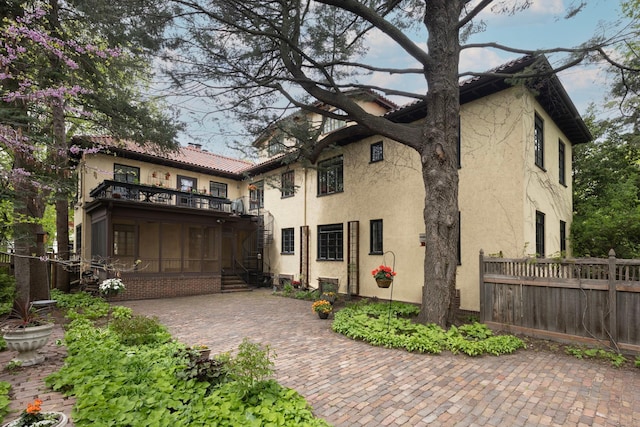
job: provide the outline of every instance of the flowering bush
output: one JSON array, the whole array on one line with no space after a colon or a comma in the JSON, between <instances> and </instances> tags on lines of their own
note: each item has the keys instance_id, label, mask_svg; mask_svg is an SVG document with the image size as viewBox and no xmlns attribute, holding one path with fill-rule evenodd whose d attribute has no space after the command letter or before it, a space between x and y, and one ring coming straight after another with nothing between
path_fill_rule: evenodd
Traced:
<instances>
[{"instance_id":1,"label":"flowering bush","mask_svg":"<svg viewBox=\"0 0 640 427\"><path fill-rule=\"evenodd\" d=\"M45 427L48 426L52 426L56 424L60 421L60 414L56 413L42 413L41 408L42 400L37 399L32 403L28 403L26 410L24 410L19 418L6 425L9 427L18 427L41 426Z\"/></svg>"},{"instance_id":2,"label":"flowering bush","mask_svg":"<svg viewBox=\"0 0 640 427\"><path fill-rule=\"evenodd\" d=\"M101 294L109 295L113 295L118 294L124 290L125 286L121 279L117 278L110 278L112 279L107 279L102 282L99 286L99 290Z\"/></svg>"},{"instance_id":3,"label":"flowering bush","mask_svg":"<svg viewBox=\"0 0 640 427\"><path fill-rule=\"evenodd\" d=\"M380 266L372 271L372 276L373 274L374 279L378 280L379 279L385 280L385 279L389 280L393 280L393 277L396 276L396 272L393 271L391 267L382 265L380 265Z\"/></svg>"},{"instance_id":4,"label":"flowering bush","mask_svg":"<svg viewBox=\"0 0 640 427\"><path fill-rule=\"evenodd\" d=\"M312 311L318 313L330 313L333 309L333 308L330 302L326 300L322 299L315 301L312 305Z\"/></svg>"}]
</instances>

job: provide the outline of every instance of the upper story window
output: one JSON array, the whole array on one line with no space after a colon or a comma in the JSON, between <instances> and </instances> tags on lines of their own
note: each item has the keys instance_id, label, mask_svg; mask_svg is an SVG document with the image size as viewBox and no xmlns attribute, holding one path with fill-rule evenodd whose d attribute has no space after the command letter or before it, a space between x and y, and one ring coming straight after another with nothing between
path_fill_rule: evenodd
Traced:
<instances>
[{"instance_id":1,"label":"upper story window","mask_svg":"<svg viewBox=\"0 0 640 427\"><path fill-rule=\"evenodd\" d=\"M264 207L264 181L259 181L249 185L250 195L250 209L256 209Z\"/></svg>"},{"instance_id":2,"label":"upper story window","mask_svg":"<svg viewBox=\"0 0 640 427\"><path fill-rule=\"evenodd\" d=\"M119 164L114 164L114 169L113 180L119 182L135 183L139 183L140 172L140 168Z\"/></svg>"},{"instance_id":3,"label":"upper story window","mask_svg":"<svg viewBox=\"0 0 640 427\"><path fill-rule=\"evenodd\" d=\"M535 160L535 164L540 167L544 169L544 123L538 114L535 114L534 127L534 140Z\"/></svg>"},{"instance_id":4,"label":"upper story window","mask_svg":"<svg viewBox=\"0 0 640 427\"><path fill-rule=\"evenodd\" d=\"M343 156L341 155L318 163L318 195L324 195L336 193L343 191Z\"/></svg>"},{"instance_id":5,"label":"upper story window","mask_svg":"<svg viewBox=\"0 0 640 427\"><path fill-rule=\"evenodd\" d=\"M371 144L370 149L370 162L378 162L383 160L384 159L383 152L383 143L384 142L381 141Z\"/></svg>"},{"instance_id":6,"label":"upper story window","mask_svg":"<svg viewBox=\"0 0 640 427\"><path fill-rule=\"evenodd\" d=\"M295 192L295 170L290 170L282 173L281 178L281 194L282 198L294 196Z\"/></svg>"},{"instance_id":7,"label":"upper story window","mask_svg":"<svg viewBox=\"0 0 640 427\"><path fill-rule=\"evenodd\" d=\"M190 177L182 176L179 175L177 179L178 179L178 187L180 191L189 192L194 191L192 190L197 190L197 179L195 178Z\"/></svg>"},{"instance_id":8,"label":"upper story window","mask_svg":"<svg viewBox=\"0 0 640 427\"><path fill-rule=\"evenodd\" d=\"M280 134L279 136L275 136L269 140L267 147L267 153L269 157L271 157L281 153L285 151L285 146L283 142L282 137Z\"/></svg>"},{"instance_id":9,"label":"upper story window","mask_svg":"<svg viewBox=\"0 0 640 427\"><path fill-rule=\"evenodd\" d=\"M558 156L559 168L558 173L559 171L559 183L566 186L566 169L565 164L566 166L565 144L559 139Z\"/></svg>"},{"instance_id":10,"label":"upper story window","mask_svg":"<svg viewBox=\"0 0 640 427\"><path fill-rule=\"evenodd\" d=\"M336 130L346 126L346 121L341 119L330 117L325 117L323 122L322 133L325 134ZM331 113L340 115L341 114L345 114L340 110L335 110Z\"/></svg>"},{"instance_id":11,"label":"upper story window","mask_svg":"<svg viewBox=\"0 0 640 427\"><path fill-rule=\"evenodd\" d=\"M210 189L209 189L211 196L213 196L223 198L227 198L227 184L213 181L210 181Z\"/></svg>"}]
</instances>

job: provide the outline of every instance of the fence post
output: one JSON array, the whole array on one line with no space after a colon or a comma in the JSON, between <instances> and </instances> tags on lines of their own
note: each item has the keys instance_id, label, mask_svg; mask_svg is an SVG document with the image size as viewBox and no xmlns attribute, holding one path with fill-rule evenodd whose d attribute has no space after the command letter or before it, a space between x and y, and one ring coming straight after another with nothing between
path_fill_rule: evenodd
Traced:
<instances>
[{"instance_id":1,"label":"fence post","mask_svg":"<svg viewBox=\"0 0 640 427\"><path fill-rule=\"evenodd\" d=\"M608 276L609 292L609 333L612 346L617 349L618 336L617 325L617 303L616 280L616 256L615 252L612 248L609 252L608 264L609 272Z\"/></svg>"},{"instance_id":2,"label":"fence post","mask_svg":"<svg viewBox=\"0 0 640 427\"><path fill-rule=\"evenodd\" d=\"M485 303L485 297L484 274L484 251L480 248L479 257L479 275L480 297L480 322L486 322L485 316L486 312Z\"/></svg>"}]
</instances>

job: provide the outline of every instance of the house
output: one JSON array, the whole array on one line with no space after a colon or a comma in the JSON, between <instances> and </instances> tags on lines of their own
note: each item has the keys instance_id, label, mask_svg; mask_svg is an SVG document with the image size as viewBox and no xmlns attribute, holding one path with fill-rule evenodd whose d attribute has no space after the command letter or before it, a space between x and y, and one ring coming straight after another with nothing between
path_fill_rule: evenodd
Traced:
<instances>
[{"instance_id":1,"label":"house","mask_svg":"<svg viewBox=\"0 0 640 427\"><path fill-rule=\"evenodd\" d=\"M283 161L291 145L275 132L258 139L256 145L261 151L260 163L253 165L242 163L216 168L198 165L199 176L179 170L188 163L171 163L161 157L128 159L150 163L139 170L146 178L160 163L173 173L197 178L201 182L224 182L229 189L224 206L236 199L245 202L245 215L207 209L204 214L176 212L190 207L179 203L167 207L186 231L197 217L200 229L222 234L223 228L211 223L221 219L235 226L226 233L236 246L220 241L211 273L218 278L231 262L220 259L225 256L250 271L238 249L243 239L254 239L255 256L260 258L260 274L280 280L297 280L316 289L322 283L332 283L344 294L420 302L423 280L424 189L418 153L405 146L338 119L321 121L320 116L306 115L305 120L321 123L320 132L336 143L322 153L317 164ZM460 219L459 258L457 277L461 310L479 311L478 258L481 248L487 254L547 256L569 252L568 238L572 214L571 162L573 145L590 141L591 135L558 79L554 76L512 86L496 73L514 73L533 65L535 58L525 57L503 65L484 76L462 81L460 89L459 210ZM112 205L124 203L113 200L113 192L125 175L105 181L95 177L86 183L79 207L93 235L98 212L104 217ZM382 97L362 96L362 105L392 120L406 123L419 122L426 114L422 101L398 108ZM151 257L141 251L141 228L149 215L160 215L156 203L146 204L147 212L134 224L129 223L130 236L131 258L146 258L152 266ZM371 277L370 271L381 264L392 265L398 274L391 289L379 289ZM178 277L184 278L193 256L208 259L197 244L190 248L184 244ZM101 243L107 258L121 251L114 228L111 241ZM177 253L154 249L159 264L178 259ZM134 165L112 155L102 169L118 171L115 164ZM166 247L167 234L158 232L154 244ZM170 192L172 203L185 195ZM158 227L164 227L164 219L157 217ZM170 243L179 241L172 234L168 234ZM112 189L102 194L97 188ZM233 255L223 255L230 248Z\"/></svg>"}]
</instances>

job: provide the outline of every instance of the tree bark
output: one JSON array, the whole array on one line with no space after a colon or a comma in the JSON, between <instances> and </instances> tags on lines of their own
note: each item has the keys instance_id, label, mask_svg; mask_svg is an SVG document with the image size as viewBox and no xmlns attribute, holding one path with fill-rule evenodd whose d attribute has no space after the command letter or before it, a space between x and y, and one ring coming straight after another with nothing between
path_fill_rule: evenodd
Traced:
<instances>
[{"instance_id":1,"label":"tree bark","mask_svg":"<svg viewBox=\"0 0 640 427\"><path fill-rule=\"evenodd\" d=\"M422 322L435 323L443 327L453 319L455 313L451 303L455 294L455 284L457 261L458 219L458 162L457 147L459 127L459 94L458 71L460 48L457 25L463 2L447 0L428 0L424 21L428 31L428 52L433 65L424 70L428 86L426 101L427 114L423 129L423 145L420 153L424 185L426 193L424 215L426 237L422 305L419 318Z\"/></svg>"}]
</instances>

